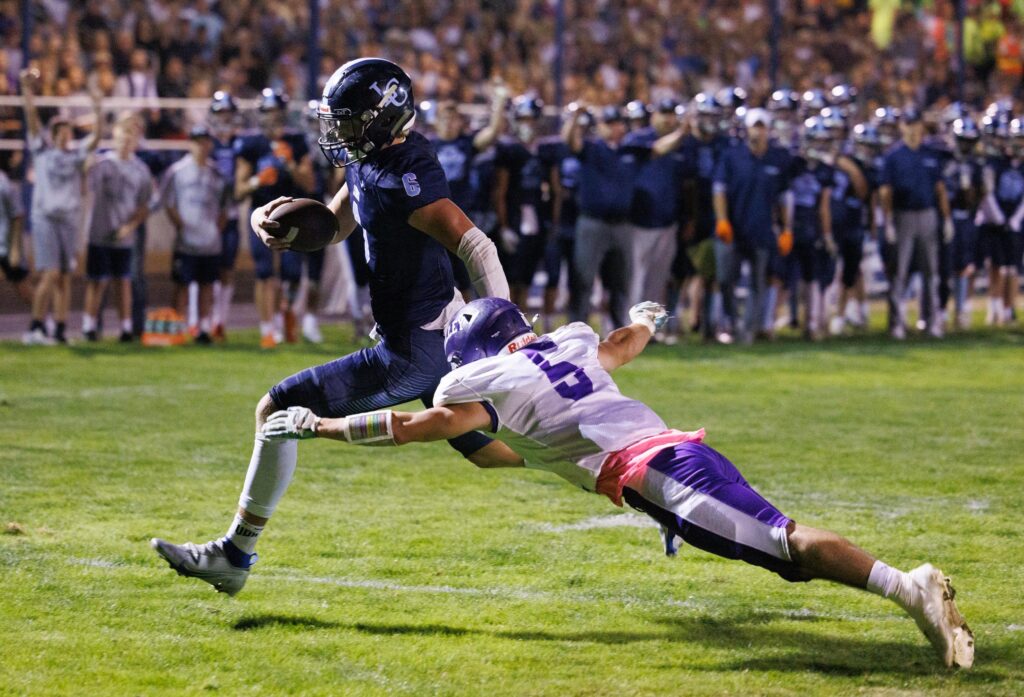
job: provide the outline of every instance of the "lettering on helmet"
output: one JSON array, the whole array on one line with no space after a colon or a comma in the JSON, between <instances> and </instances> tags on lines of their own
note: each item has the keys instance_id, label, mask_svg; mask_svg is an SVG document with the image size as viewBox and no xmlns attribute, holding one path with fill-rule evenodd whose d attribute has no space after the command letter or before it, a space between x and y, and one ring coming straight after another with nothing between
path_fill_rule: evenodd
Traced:
<instances>
[{"instance_id":1,"label":"lettering on helmet","mask_svg":"<svg viewBox=\"0 0 1024 697\"><path fill-rule=\"evenodd\" d=\"M408 91L399 88L399 82L397 78L390 78L382 87L378 81L371 84L370 88L383 98L387 92L391 92L388 98L380 105L381 107L389 105L398 107L402 106L408 101L409 95Z\"/></svg>"},{"instance_id":2,"label":"lettering on helmet","mask_svg":"<svg viewBox=\"0 0 1024 697\"><path fill-rule=\"evenodd\" d=\"M533 333L528 333L519 337L505 347L505 352L509 354L515 353L517 351L536 340L537 336Z\"/></svg>"}]
</instances>

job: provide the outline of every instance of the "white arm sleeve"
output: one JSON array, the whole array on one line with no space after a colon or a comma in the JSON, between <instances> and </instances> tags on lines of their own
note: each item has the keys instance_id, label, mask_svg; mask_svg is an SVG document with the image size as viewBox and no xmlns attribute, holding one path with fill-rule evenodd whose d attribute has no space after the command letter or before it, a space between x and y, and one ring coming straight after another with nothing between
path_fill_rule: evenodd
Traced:
<instances>
[{"instance_id":1,"label":"white arm sleeve","mask_svg":"<svg viewBox=\"0 0 1024 697\"><path fill-rule=\"evenodd\" d=\"M497 251L494 245L480 229L474 227L466 232L461 239L457 251L458 257L466 264L472 284L477 293L483 297L497 297L509 300L509 285L499 262Z\"/></svg>"}]
</instances>

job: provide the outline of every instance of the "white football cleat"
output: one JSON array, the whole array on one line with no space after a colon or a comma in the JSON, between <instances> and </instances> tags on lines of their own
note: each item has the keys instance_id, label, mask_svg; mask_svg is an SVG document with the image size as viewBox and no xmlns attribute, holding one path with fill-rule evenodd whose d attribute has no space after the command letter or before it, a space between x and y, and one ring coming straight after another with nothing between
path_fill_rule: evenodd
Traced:
<instances>
[{"instance_id":1,"label":"white football cleat","mask_svg":"<svg viewBox=\"0 0 1024 697\"><path fill-rule=\"evenodd\" d=\"M914 602L907 610L918 626L935 648L946 667L971 668L974 660L974 636L954 602L955 591L950 584L950 579L930 564L925 564L912 570L907 574L913 584Z\"/></svg>"},{"instance_id":2,"label":"white football cleat","mask_svg":"<svg viewBox=\"0 0 1024 697\"><path fill-rule=\"evenodd\" d=\"M42 329L35 329L22 335L22 343L25 345L36 345L51 346L56 345L56 341L45 333Z\"/></svg>"},{"instance_id":3,"label":"white football cleat","mask_svg":"<svg viewBox=\"0 0 1024 697\"><path fill-rule=\"evenodd\" d=\"M176 545L158 538L152 538L150 543L154 550L181 576L197 578L210 584L219 592L234 596L242 589L250 572L251 563L256 562L256 555L249 555L249 566L236 566L230 562L224 547L225 539L211 541L201 545L188 542L182 545Z\"/></svg>"}]
</instances>

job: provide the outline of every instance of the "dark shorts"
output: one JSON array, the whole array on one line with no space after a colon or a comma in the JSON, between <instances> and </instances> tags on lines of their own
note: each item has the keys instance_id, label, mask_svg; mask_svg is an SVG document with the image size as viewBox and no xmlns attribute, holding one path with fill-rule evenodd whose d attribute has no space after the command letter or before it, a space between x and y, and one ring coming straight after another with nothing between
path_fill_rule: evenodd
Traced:
<instances>
[{"instance_id":1,"label":"dark shorts","mask_svg":"<svg viewBox=\"0 0 1024 697\"><path fill-rule=\"evenodd\" d=\"M222 249L220 257L220 263L221 269L230 270L235 267L240 240L239 228L239 224L238 220L229 220L225 225L222 231Z\"/></svg>"},{"instance_id":2,"label":"dark shorts","mask_svg":"<svg viewBox=\"0 0 1024 697\"><path fill-rule=\"evenodd\" d=\"M87 249L86 268L87 278L91 280L100 280L112 278L117 279L122 279L130 277L132 249L128 248L109 247L89 244Z\"/></svg>"},{"instance_id":3,"label":"dark shorts","mask_svg":"<svg viewBox=\"0 0 1024 697\"><path fill-rule=\"evenodd\" d=\"M269 394L279 410L294 406L305 406L321 416L334 418L391 407L418 399L429 408L438 382L449 370L444 351L442 332L414 328L409 336L383 339L375 345L319 366L309 368L289 377L270 389ZM491 441L477 431L449 441L454 448L465 455L472 454Z\"/></svg>"},{"instance_id":4,"label":"dark shorts","mask_svg":"<svg viewBox=\"0 0 1024 697\"><path fill-rule=\"evenodd\" d=\"M299 283L302 273L302 253L289 250L281 252L275 252L265 245L256 234L252 233L250 237L250 249L254 264L255 277L259 280L267 280L275 275L275 260L277 265L278 277L283 281Z\"/></svg>"},{"instance_id":5,"label":"dark shorts","mask_svg":"<svg viewBox=\"0 0 1024 697\"><path fill-rule=\"evenodd\" d=\"M859 236L846 236L839 243L839 253L843 262L842 279L842 283L845 288L852 288L855 284L860 275L863 256L863 235Z\"/></svg>"},{"instance_id":6,"label":"dark shorts","mask_svg":"<svg viewBox=\"0 0 1024 697\"><path fill-rule=\"evenodd\" d=\"M302 254L305 258L305 276L311 282L317 283L321 280L323 271L325 256L325 249L321 249L316 251Z\"/></svg>"},{"instance_id":7,"label":"dark shorts","mask_svg":"<svg viewBox=\"0 0 1024 697\"><path fill-rule=\"evenodd\" d=\"M17 284L21 282L28 277L29 273L28 269L21 265L15 266L11 265L8 256L0 256L0 271L9 282Z\"/></svg>"},{"instance_id":8,"label":"dark shorts","mask_svg":"<svg viewBox=\"0 0 1024 697\"><path fill-rule=\"evenodd\" d=\"M953 270L959 273L977 261L978 231L971 218L960 219L954 212L954 225L955 231L953 240L951 244L951 261Z\"/></svg>"},{"instance_id":9,"label":"dark shorts","mask_svg":"<svg viewBox=\"0 0 1024 697\"><path fill-rule=\"evenodd\" d=\"M507 279L511 285L524 286L530 286L545 251L546 236L541 234L533 235L520 235L514 253L510 255L507 261L508 268L506 270Z\"/></svg>"},{"instance_id":10,"label":"dark shorts","mask_svg":"<svg viewBox=\"0 0 1024 697\"><path fill-rule=\"evenodd\" d=\"M544 267L547 277L547 288L557 288L560 282L562 265L564 260L569 277L569 287L572 288L574 237L574 227L563 228L559 234L550 236L546 245L544 253Z\"/></svg>"},{"instance_id":11,"label":"dark shorts","mask_svg":"<svg viewBox=\"0 0 1024 697\"><path fill-rule=\"evenodd\" d=\"M979 256L980 261L990 260L993 265L999 267L1015 265L1014 259L1015 236L1006 226L982 225L979 229L979 238L978 242Z\"/></svg>"},{"instance_id":12,"label":"dark shorts","mask_svg":"<svg viewBox=\"0 0 1024 697\"><path fill-rule=\"evenodd\" d=\"M661 449L647 464L643 476L623 489L623 497L630 506L643 512L690 545L725 558L741 560L767 569L790 581L806 581L797 564L792 561L788 546L787 528L792 521L752 488L735 466L725 456L703 443L687 442Z\"/></svg>"},{"instance_id":13,"label":"dark shorts","mask_svg":"<svg viewBox=\"0 0 1024 697\"><path fill-rule=\"evenodd\" d=\"M219 255L191 255L176 252L173 257L172 268L172 281L179 285L188 285L193 282L203 285L211 284L218 280L221 268Z\"/></svg>"}]
</instances>

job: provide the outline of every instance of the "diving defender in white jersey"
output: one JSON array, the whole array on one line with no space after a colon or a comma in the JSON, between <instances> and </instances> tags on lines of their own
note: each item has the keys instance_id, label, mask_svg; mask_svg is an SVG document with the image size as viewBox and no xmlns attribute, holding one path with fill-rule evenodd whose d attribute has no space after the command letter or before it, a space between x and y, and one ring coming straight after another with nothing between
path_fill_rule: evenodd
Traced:
<instances>
[{"instance_id":1,"label":"diving defender in white jersey","mask_svg":"<svg viewBox=\"0 0 1024 697\"><path fill-rule=\"evenodd\" d=\"M430 409L414 413L387 411L323 419L303 407L280 411L269 418L262 432L271 439L325 437L365 445L393 445L450 438L476 430L487 430L525 458L518 465L551 471L587 491L604 494L620 507L623 500L660 523L669 556L675 554L675 537L717 555L761 566L789 581L831 580L891 598L914 619L947 666L971 667L974 659L973 636L955 605L949 580L929 563L905 573L878 561L839 535L793 522L754 490L727 458L702 442L705 433L672 431L648 406L621 394L609 373L637 356L666 316L663 306L648 301L630 309L631 325L614 331L602 342L587 324L573 323L538 338L517 306L505 300L486 297L464 306L447 327L445 353L454 370L441 379Z\"/></svg>"}]
</instances>

